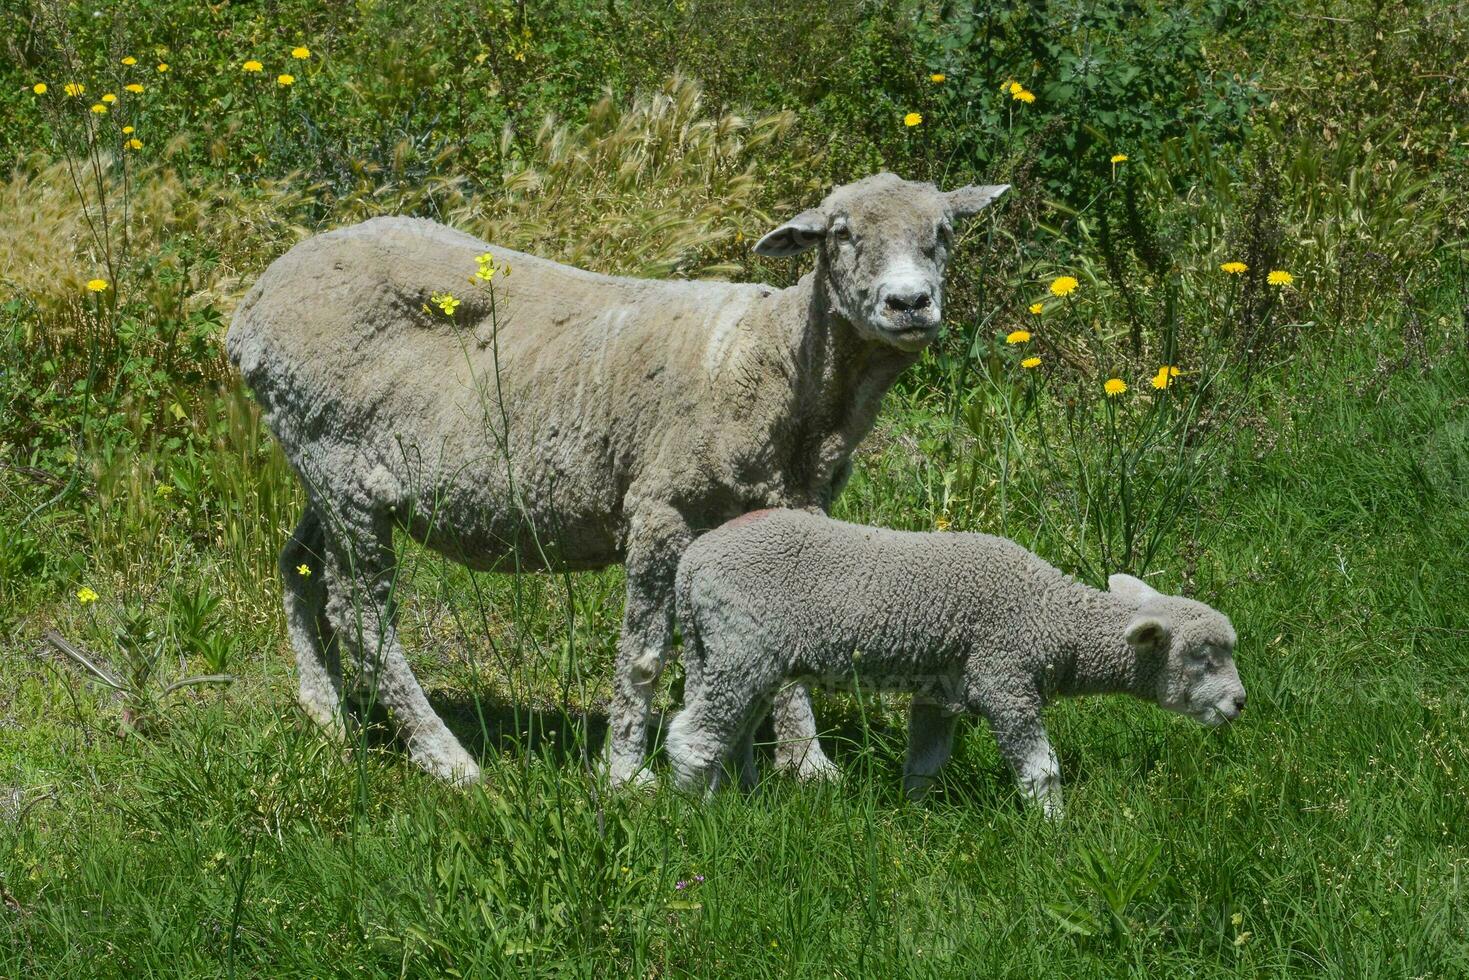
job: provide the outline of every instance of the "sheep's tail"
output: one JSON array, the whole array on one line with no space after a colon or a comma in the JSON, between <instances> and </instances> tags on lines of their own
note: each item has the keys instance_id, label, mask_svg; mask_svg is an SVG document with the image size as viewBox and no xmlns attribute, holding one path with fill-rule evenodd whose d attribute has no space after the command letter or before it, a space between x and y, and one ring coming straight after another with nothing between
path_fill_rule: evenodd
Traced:
<instances>
[{"instance_id":1,"label":"sheep's tail","mask_svg":"<svg viewBox=\"0 0 1469 980\"><path fill-rule=\"evenodd\" d=\"M694 574L691 562L686 560L679 563L675 578L675 611L683 639L682 660L685 668L684 699L686 704L690 693L698 690L701 685L705 651L699 631L693 595L693 582Z\"/></svg>"}]
</instances>

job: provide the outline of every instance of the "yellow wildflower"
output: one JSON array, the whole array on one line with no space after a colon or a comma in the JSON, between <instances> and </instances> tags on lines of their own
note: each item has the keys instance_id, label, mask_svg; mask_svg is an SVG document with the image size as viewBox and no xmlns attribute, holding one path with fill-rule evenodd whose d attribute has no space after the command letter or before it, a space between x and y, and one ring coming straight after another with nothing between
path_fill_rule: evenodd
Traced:
<instances>
[{"instance_id":1,"label":"yellow wildflower","mask_svg":"<svg viewBox=\"0 0 1469 980\"><path fill-rule=\"evenodd\" d=\"M1267 276L1267 282L1271 285L1286 287L1292 285L1294 281L1294 277L1290 272L1283 270L1271 270Z\"/></svg>"},{"instance_id":2,"label":"yellow wildflower","mask_svg":"<svg viewBox=\"0 0 1469 980\"><path fill-rule=\"evenodd\" d=\"M492 281L496 271L491 253L486 252L481 254L476 257L478 268L475 274L475 278L485 282Z\"/></svg>"},{"instance_id":3,"label":"yellow wildflower","mask_svg":"<svg viewBox=\"0 0 1469 980\"><path fill-rule=\"evenodd\" d=\"M1128 388L1125 382L1119 378L1111 378L1104 382L1104 391L1108 397L1116 397L1126 392Z\"/></svg>"},{"instance_id":4,"label":"yellow wildflower","mask_svg":"<svg viewBox=\"0 0 1469 980\"><path fill-rule=\"evenodd\" d=\"M1029 312L1034 315L1039 315L1043 312L1044 304L1040 301L1033 303L1027 308Z\"/></svg>"},{"instance_id":5,"label":"yellow wildflower","mask_svg":"<svg viewBox=\"0 0 1469 980\"><path fill-rule=\"evenodd\" d=\"M137 59L132 56L126 56L121 59L121 64L128 66L133 66L137 64Z\"/></svg>"},{"instance_id":6,"label":"yellow wildflower","mask_svg":"<svg viewBox=\"0 0 1469 980\"><path fill-rule=\"evenodd\" d=\"M1022 330L1016 330L1008 334L1005 339L1007 344L1017 344L1029 342L1031 339L1031 335L1028 331Z\"/></svg>"},{"instance_id":7,"label":"yellow wildflower","mask_svg":"<svg viewBox=\"0 0 1469 980\"><path fill-rule=\"evenodd\" d=\"M923 122L923 118L921 114L917 112L910 112L903 117L903 122L906 127L914 127L919 125Z\"/></svg>"},{"instance_id":8,"label":"yellow wildflower","mask_svg":"<svg viewBox=\"0 0 1469 980\"><path fill-rule=\"evenodd\" d=\"M90 279L86 284L86 289L91 292L96 293L100 293L106 291L109 287L107 280L99 278Z\"/></svg>"},{"instance_id":9,"label":"yellow wildflower","mask_svg":"<svg viewBox=\"0 0 1469 980\"><path fill-rule=\"evenodd\" d=\"M935 517L934 526L937 531L943 532L949 530L951 526L951 520L945 515L939 515Z\"/></svg>"},{"instance_id":10,"label":"yellow wildflower","mask_svg":"<svg viewBox=\"0 0 1469 980\"><path fill-rule=\"evenodd\" d=\"M277 84L282 87L286 87L292 85L296 79L292 74L284 73L277 76Z\"/></svg>"},{"instance_id":11,"label":"yellow wildflower","mask_svg":"<svg viewBox=\"0 0 1469 980\"><path fill-rule=\"evenodd\" d=\"M156 489L156 495L162 498L167 498L172 496L176 488L171 484L159 484Z\"/></svg>"},{"instance_id":12,"label":"yellow wildflower","mask_svg":"<svg viewBox=\"0 0 1469 980\"><path fill-rule=\"evenodd\" d=\"M101 97L101 101L110 105L117 101L117 96L113 93L106 93Z\"/></svg>"},{"instance_id":13,"label":"yellow wildflower","mask_svg":"<svg viewBox=\"0 0 1469 980\"><path fill-rule=\"evenodd\" d=\"M1026 89L1022 90L1012 95L1012 98L1026 104L1030 104L1034 103L1035 99L1034 93Z\"/></svg>"},{"instance_id":14,"label":"yellow wildflower","mask_svg":"<svg viewBox=\"0 0 1469 980\"><path fill-rule=\"evenodd\" d=\"M121 131L124 135L131 134L135 131L134 126L128 125L121 128L123 129Z\"/></svg>"},{"instance_id":15,"label":"yellow wildflower","mask_svg":"<svg viewBox=\"0 0 1469 980\"><path fill-rule=\"evenodd\" d=\"M125 91L135 94L139 94L145 91L145 86L139 83L131 83L125 86Z\"/></svg>"},{"instance_id":16,"label":"yellow wildflower","mask_svg":"<svg viewBox=\"0 0 1469 980\"><path fill-rule=\"evenodd\" d=\"M309 578L311 574L311 568L305 563L297 565L296 570L301 577L305 578Z\"/></svg>"},{"instance_id":17,"label":"yellow wildflower","mask_svg":"<svg viewBox=\"0 0 1469 980\"><path fill-rule=\"evenodd\" d=\"M1024 88L1018 81L1010 80L1005 83L1002 87L1002 93L1007 93L1013 96L1024 90Z\"/></svg>"},{"instance_id":18,"label":"yellow wildflower","mask_svg":"<svg viewBox=\"0 0 1469 980\"><path fill-rule=\"evenodd\" d=\"M109 111L108 106L100 102L92 104L91 111L95 114L105 114Z\"/></svg>"},{"instance_id":19,"label":"yellow wildflower","mask_svg":"<svg viewBox=\"0 0 1469 980\"><path fill-rule=\"evenodd\" d=\"M1025 369L1032 369L1039 366L1041 363L1041 358L1038 356L1033 356L1026 358L1020 362L1021 367Z\"/></svg>"},{"instance_id":20,"label":"yellow wildflower","mask_svg":"<svg viewBox=\"0 0 1469 980\"><path fill-rule=\"evenodd\" d=\"M447 316L453 316L455 311L460 303L460 301L448 293L436 293L431 295L430 300Z\"/></svg>"},{"instance_id":21,"label":"yellow wildflower","mask_svg":"<svg viewBox=\"0 0 1469 980\"><path fill-rule=\"evenodd\" d=\"M32 86L32 91L37 95L44 95L48 90L47 84L43 82L39 82Z\"/></svg>"},{"instance_id":22,"label":"yellow wildflower","mask_svg":"<svg viewBox=\"0 0 1469 980\"><path fill-rule=\"evenodd\" d=\"M1069 276L1062 276L1055 279L1050 285L1049 290L1052 295L1059 297L1064 297L1076 290L1079 284L1076 278Z\"/></svg>"},{"instance_id":23,"label":"yellow wildflower","mask_svg":"<svg viewBox=\"0 0 1469 980\"><path fill-rule=\"evenodd\" d=\"M125 144L128 149L135 150L140 150L143 146L142 142L136 138L131 138Z\"/></svg>"},{"instance_id":24,"label":"yellow wildflower","mask_svg":"<svg viewBox=\"0 0 1469 980\"><path fill-rule=\"evenodd\" d=\"M260 73L263 69L263 64L257 60L252 59L244 62L242 66L243 71L250 73Z\"/></svg>"},{"instance_id":25,"label":"yellow wildflower","mask_svg":"<svg viewBox=\"0 0 1469 980\"><path fill-rule=\"evenodd\" d=\"M85 605L96 602L99 598L98 594L90 587L84 586L76 592L76 598L81 605Z\"/></svg>"},{"instance_id":26,"label":"yellow wildflower","mask_svg":"<svg viewBox=\"0 0 1469 980\"><path fill-rule=\"evenodd\" d=\"M1157 373L1151 380L1151 384L1154 389L1163 390L1168 387L1172 379L1178 377L1181 373L1177 367L1165 365L1160 367Z\"/></svg>"},{"instance_id":27,"label":"yellow wildflower","mask_svg":"<svg viewBox=\"0 0 1469 980\"><path fill-rule=\"evenodd\" d=\"M157 66L157 71L160 73L164 73L170 70L170 66L166 63L159 63Z\"/></svg>"},{"instance_id":28,"label":"yellow wildflower","mask_svg":"<svg viewBox=\"0 0 1469 980\"><path fill-rule=\"evenodd\" d=\"M940 84L946 81L946 75L942 73L934 73L929 76L930 82L934 84Z\"/></svg>"},{"instance_id":29,"label":"yellow wildflower","mask_svg":"<svg viewBox=\"0 0 1469 980\"><path fill-rule=\"evenodd\" d=\"M85 85L81 83L71 82L65 85L63 90L66 95L70 97L75 97L85 93Z\"/></svg>"},{"instance_id":30,"label":"yellow wildflower","mask_svg":"<svg viewBox=\"0 0 1469 980\"><path fill-rule=\"evenodd\" d=\"M311 54L310 50L305 46L297 46L291 50L291 57L298 60L305 60L310 58Z\"/></svg>"},{"instance_id":31,"label":"yellow wildflower","mask_svg":"<svg viewBox=\"0 0 1469 980\"><path fill-rule=\"evenodd\" d=\"M1126 154L1118 153L1111 156L1110 161L1113 165L1129 161L1128 160L1129 158Z\"/></svg>"},{"instance_id":32,"label":"yellow wildflower","mask_svg":"<svg viewBox=\"0 0 1469 980\"><path fill-rule=\"evenodd\" d=\"M1240 275L1247 271L1248 267L1246 263L1235 261L1221 263L1220 268L1222 272L1233 275Z\"/></svg>"}]
</instances>

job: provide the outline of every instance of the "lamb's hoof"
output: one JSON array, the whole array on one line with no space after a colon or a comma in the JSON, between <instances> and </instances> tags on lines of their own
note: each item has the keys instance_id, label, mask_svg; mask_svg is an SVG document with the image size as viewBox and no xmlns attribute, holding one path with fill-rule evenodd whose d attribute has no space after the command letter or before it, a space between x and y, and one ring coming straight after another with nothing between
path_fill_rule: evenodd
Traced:
<instances>
[{"instance_id":1,"label":"lamb's hoof","mask_svg":"<svg viewBox=\"0 0 1469 980\"><path fill-rule=\"evenodd\" d=\"M336 742L345 742L347 737L346 725L340 709L312 700L298 699L298 704L311 722L330 740Z\"/></svg>"},{"instance_id":2,"label":"lamb's hoof","mask_svg":"<svg viewBox=\"0 0 1469 980\"><path fill-rule=\"evenodd\" d=\"M815 759L809 755L798 764L792 764L780 768L791 773L801 783L826 783L835 784L842 781L842 773L838 766L823 756Z\"/></svg>"},{"instance_id":3,"label":"lamb's hoof","mask_svg":"<svg viewBox=\"0 0 1469 980\"><path fill-rule=\"evenodd\" d=\"M657 780L655 775L647 766L642 766L635 769L628 767L619 767L614 765L608 768L608 783L614 789L648 789L656 786Z\"/></svg>"},{"instance_id":4,"label":"lamb's hoof","mask_svg":"<svg viewBox=\"0 0 1469 980\"><path fill-rule=\"evenodd\" d=\"M412 753L413 761L433 776L457 788L464 788L479 782L483 776L478 764L462 748L455 752L433 753Z\"/></svg>"}]
</instances>

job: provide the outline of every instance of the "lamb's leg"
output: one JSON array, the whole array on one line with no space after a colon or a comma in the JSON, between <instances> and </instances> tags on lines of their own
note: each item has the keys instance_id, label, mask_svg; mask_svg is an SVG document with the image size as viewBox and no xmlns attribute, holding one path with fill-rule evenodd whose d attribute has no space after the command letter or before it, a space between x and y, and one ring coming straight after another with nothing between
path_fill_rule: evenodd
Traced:
<instances>
[{"instance_id":1,"label":"lamb's leg","mask_svg":"<svg viewBox=\"0 0 1469 980\"><path fill-rule=\"evenodd\" d=\"M909 741L904 771L904 789L910 800L920 800L928 794L941 768L951 757L953 734L957 716L937 703L915 696L910 706L909 719Z\"/></svg>"},{"instance_id":2,"label":"lamb's leg","mask_svg":"<svg viewBox=\"0 0 1469 980\"><path fill-rule=\"evenodd\" d=\"M390 713L414 762L435 776L461 785L479 780L479 766L434 711L408 664L396 633L394 592L396 583L396 563L390 522L376 519L353 520L346 518L329 529L327 547L328 583L327 615L335 632L359 664L369 698L379 701Z\"/></svg>"},{"instance_id":3,"label":"lamb's leg","mask_svg":"<svg viewBox=\"0 0 1469 980\"><path fill-rule=\"evenodd\" d=\"M284 602L288 635L294 651L299 681L298 700L307 716L333 738L345 738L341 664L335 636L326 615L327 573L324 562L325 539L320 518L316 511L308 504L295 530L282 551L278 565L284 581Z\"/></svg>"},{"instance_id":4,"label":"lamb's leg","mask_svg":"<svg viewBox=\"0 0 1469 980\"><path fill-rule=\"evenodd\" d=\"M1062 794L1059 765L1037 710L1033 713L1011 709L999 712L986 712L1001 753L1013 770L1022 793L1040 805L1046 817L1054 820L1063 817Z\"/></svg>"},{"instance_id":5,"label":"lamb's leg","mask_svg":"<svg viewBox=\"0 0 1469 980\"><path fill-rule=\"evenodd\" d=\"M772 717L775 740L775 765L777 769L792 772L803 781L840 778L840 770L823 752L818 739L809 693L803 684L792 682L779 691L773 700Z\"/></svg>"},{"instance_id":6,"label":"lamb's leg","mask_svg":"<svg viewBox=\"0 0 1469 980\"><path fill-rule=\"evenodd\" d=\"M631 522L626 555L627 595L624 622L615 668L613 696L609 716L608 775L613 786L651 781L652 775L644 766L647 749L648 716L656 682L672 651L674 596L673 587L678 560L692 537L686 521L674 509L656 504L638 512Z\"/></svg>"}]
</instances>

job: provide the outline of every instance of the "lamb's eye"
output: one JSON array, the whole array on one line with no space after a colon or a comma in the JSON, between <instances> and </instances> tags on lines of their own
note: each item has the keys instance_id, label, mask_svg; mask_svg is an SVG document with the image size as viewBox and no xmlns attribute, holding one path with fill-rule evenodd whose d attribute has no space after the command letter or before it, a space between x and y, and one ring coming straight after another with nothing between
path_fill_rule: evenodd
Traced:
<instances>
[{"instance_id":1,"label":"lamb's eye","mask_svg":"<svg viewBox=\"0 0 1469 980\"><path fill-rule=\"evenodd\" d=\"M847 242L851 240L852 234L849 226L844 223L838 223L832 229L832 234L835 239L841 242Z\"/></svg>"}]
</instances>

